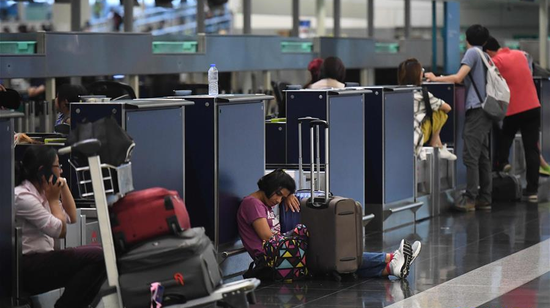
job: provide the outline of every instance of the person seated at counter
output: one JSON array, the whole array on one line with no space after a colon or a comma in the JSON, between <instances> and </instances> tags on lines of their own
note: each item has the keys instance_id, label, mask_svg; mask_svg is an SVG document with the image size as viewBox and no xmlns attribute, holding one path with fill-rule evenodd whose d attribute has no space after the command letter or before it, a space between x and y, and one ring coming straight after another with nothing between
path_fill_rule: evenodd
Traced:
<instances>
[{"instance_id":1,"label":"person seated at counter","mask_svg":"<svg viewBox=\"0 0 550 308\"><path fill-rule=\"evenodd\" d=\"M15 210L15 220L22 225L22 252L21 265L22 291L30 295L37 294L64 287L64 292L55 304L54 308L73 308L88 307L98 292L106 277L105 266L102 248L98 245L83 246L61 250L54 250L54 238L65 238L67 231L67 224L75 223L77 219L76 206L65 178L61 178L62 170L55 149L47 146L31 146L24 153L23 160L16 165Z\"/></svg>"},{"instance_id":2,"label":"person seated at counter","mask_svg":"<svg viewBox=\"0 0 550 308\"><path fill-rule=\"evenodd\" d=\"M428 141L429 146L439 148L439 154L441 158L449 160L456 160L457 156L447 150L446 145L443 145L440 136L440 131L448 118L448 114L451 110L451 106L424 89L414 91L414 149L415 153L420 159L424 160L426 156L421 147ZM399 64L398 71L398 83L401 85L409 85L422 86L422 81L424 70L420 62L414 58L410 58Z\"/></svg>"},{"instance_id":3,"label":"person seated at counter","mask_svg":"<svg viewBox=\"0 0 550 308\"><path fill-rule=\"evenodd\" d=\"M299 211L300 203L294 195L296 187L294 179L282 169L278 169L260 178L257 184L259 189L242 200L237 215L238 230L244 246L251 257L256 261L266 255L264 244L272 238L280 233L280 227L279 222L272 209L284 200L293 211ZM421 249L421 242L415 241L412 245L412 253L403 247L406 240L402 240L398 249L393 253L376 253L364 252L361 268L356 273L360 278L381 277L392 275L404 279L408 274L410 265L414 262ZM308 226L299 225L289 232L301 231ZM245 278L251 277L246 272ZM251 267L250 272L254 272Z\"/></svg>"},{"instance_id":4,"label":"person seated at counter","mask_svg":"<svg viewBox=\"0 0 550 308\"><path fill-rule=\"evenodd\" d=\"M342 61L337 57L327 57L323 62L321 66L320 73L320 80L310 85L308 88L312 89L333 88L345 88L346 69Z\"/></svg>"},{"instance_id":5,"label":"person seated at counter","mask_svg":"<svg viewBox=\"0 0 550 308\"><path fill-rule=\"evenodd\" d=\"M17 109L19 108L21 102L21 98L18 92L14 90L6 88L1 84L0 85L0 110L4 110Z\"/></svg>"},{"instance_id":6,"label":"person seated at counter","mask_svg":"<svg viewBox=\"0 0 550 308\"><path fill-rule=\"evenodd\" d=\"M60 86L59 90L57 93L55 101L55 106L58 113L55 125L66 124L70 124L70 103L81 101L80 96L87 94L87 90L83 86L79 85L65 84Z\"/></svg>"},{"instance_id":7,"label":"person seated at counter","mask_svg":"<svg viewBox=\"0 0 550 308\"><path fill-rule=\"evenodd\" d=\"M310 81L303 87L306 89L310 87L313 83L315 83L320 80L320 72L323 61L323 59L321 58L316 58L312 60L311 60L309 64L308 65L308 70L311 76Z\"/></svg>"}]
</instances>

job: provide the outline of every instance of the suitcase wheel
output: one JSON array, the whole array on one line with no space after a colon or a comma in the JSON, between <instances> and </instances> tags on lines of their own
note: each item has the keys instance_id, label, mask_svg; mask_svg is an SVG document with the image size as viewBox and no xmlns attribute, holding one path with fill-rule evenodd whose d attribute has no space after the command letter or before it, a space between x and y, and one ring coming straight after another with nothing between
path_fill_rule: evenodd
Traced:
<instances>
[{"instance_id":1,"label":"suitcase wheel","mask_svg":"<svg viewBox=\"0 0 550 308\"><path fill-rule=\"evenodd\" d=\"M335 280L335 281L340 282L342 281L342 277L338 272L334 271L332 271L330 276Z\"/></svg>"}]
</instances>

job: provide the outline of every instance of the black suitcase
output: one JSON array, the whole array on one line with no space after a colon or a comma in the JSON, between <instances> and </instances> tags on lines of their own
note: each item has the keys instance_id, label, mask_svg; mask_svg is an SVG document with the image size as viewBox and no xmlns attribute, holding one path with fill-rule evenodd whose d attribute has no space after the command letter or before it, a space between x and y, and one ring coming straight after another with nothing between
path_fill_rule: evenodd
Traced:
<instances>
[{"instance_id":1,"label":"black suitcase","mask_svg":"<svg viewBox=\"0 0 550 308\"><path fill-rule=\"evenodd\" d=\"M337 280L341 279L339 274L348 274L355 273L360 267L362 263L363 245L362 205L352 199L339 196L333 196L329 193L323 196L301 200L301 221L307 227L310 234L308 247L307 264L309 270L313 273L325 273L332 274ZM312 184L311 195L313 195L313 188L319 179L315 179L314 174L313 141L313 131L316 126L325 126L325 155L326 159L325 170L326 175L325 190L329 192L329 154L328 125L326 121L317 120L310 123L311 148L311 162ZM317 131L317 143L319 138L319 131Z\"/></svg>"},{"instance_id":2,"label":"black suitcase","mask_svg":"<svg viewBox=\"0 0 550 308\"><path fill-rule=\"evenodd\" d=\"M150 308L150 284L158 281L164 288L164 298L176 299L180 303L209 295L221 284L222 276L216 258L216 253L210 239L206 236L204 228L193 228L184 231L177 235L164 236L147 242L131 250L119 259L118 266L120 273L119 281L124 304L128 308Z\"/></svg>"},{"instance_id":3,"label":"black suitcase","mask_svg":"<svg viewBox=\"0 0 550 308\"><path fill-rule=\"evenodd\" d=\"M520 180L515 176L507 173L501 172L494 172L492 180L492 201L513 201L520 200L522 196L522 188Z\"/></svg>"}]
</instances>

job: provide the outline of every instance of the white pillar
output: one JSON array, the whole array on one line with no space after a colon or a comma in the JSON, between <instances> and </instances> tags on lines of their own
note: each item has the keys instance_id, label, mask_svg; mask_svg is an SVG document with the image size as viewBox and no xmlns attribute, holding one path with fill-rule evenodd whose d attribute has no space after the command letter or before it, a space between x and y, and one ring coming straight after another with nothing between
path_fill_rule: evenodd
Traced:
<instances>
[{"instance_id":1,"label":"white pillar","mask_svg":"<svg viewBox=\"0 0 550 308\"><path fill-rule=\"evenodd\" d=\"M316 5L317 28L317 36L325 36L326 32L325 20L326 14L325 4L325 0L317 0Z\"/></svg>"},{"instance_id":2,"label":"white pillar","mask_svg":"<svg viewBox=\"0 0 550 308\"><path fill-rule=\"evenodd\" d=\"M547 69L549 68L548 57L548 25L549 27L548 18L548 7L550 3L550 0L540 0L539 27L539 44L540 64L543 68Z\"/></svg>"}]
</instances>

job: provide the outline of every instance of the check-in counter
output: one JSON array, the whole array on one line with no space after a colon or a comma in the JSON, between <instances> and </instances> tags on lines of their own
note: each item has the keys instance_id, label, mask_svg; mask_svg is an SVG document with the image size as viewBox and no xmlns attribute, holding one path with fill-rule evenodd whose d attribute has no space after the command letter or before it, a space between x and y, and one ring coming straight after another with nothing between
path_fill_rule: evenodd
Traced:
<instances>
[{"instance_id":1,"label":"check-in counter","mask_svg":"<svg viewBox=\"0 0 550 308\"><path fill-rule=\"evenodd\" d=\"M455 134L455 141L454 152L458 158L455 162L456 168L456 190L465 190L467 181L466 176L466 167L463 160L463 153L464 149L463 136L464 127L466 111L465 107L466 89L463 85L455 85L455 100L453 112L454 112Z\"/></svg>"},{"instance_id":2,"label":"check-in counter","mask_svg":"<svg viewBox=\"0 0 550 308\"><path fill-rule=\"evenodd\" d=\"M107 116L112 115L121 126L133 139L136 145L131 157L133 181L135 189L139 190L154 187L162 187L172 190L176 190L183 197L185 193L184 182L185 164L184 123L186 106L192 106L193 102L182 99L166 99L157 98L153 99L127 100L104 103L71 103L71 129L75 129L78 123L93 122Z\"/></svg>"},{"instance_id":3,"label":"check-in counter","mask_svg":"<svg viewBox=\"0 0 550 308\"><path fill-rule=\"evenodd\" d=\"M425 147L424 150L427 159L423 160L417 159L415 162L415 168L416 172L415 177L415 191L414 200L417 202L422 202L423 206L426 206L428 211L422 211L422 218L424 218L431 216L436 215L438 202L435 181L436 183L435 165L434 148L430 147Z\"/></svg>"},{"instance_id":4,"label":"check-in counter","mask_svg":"<svg viewBox=\"0 0 550 308\"><path fill-rule=\"evenodd\" d=\"M541 105L541 153L546 160L550 160L550 78L535 77L534 80Z\"/></svg>"},{"instance_id":5,"label":"check-in counter","mask_svg":"<svg viewBox=\"0 0 550 308\"><path fill-rule=\"evenodd\" d=\"M271 119L273 120L267 120L265 126L265 141L266 147L265 151L267 165L284 165L286 162L286 121Z\"/></svg>"},{"instance_id":6,"label":"check-in counter","mask_svg":"<svg viewBox=\"0 0 550 308\"><path fill-rule=\"evenodd\" d=\"M15 280L13 269L15 265L14 228L15 228L14 221L15 212L14 207L14 149L13 145L14 141L14 120L24 116L23 113L0 110L0 207L0 274L0 284L5 287L0 288L0 298L9 298L13 296L13 286Z\"/></svg>"},{"instance_id":7,"label":"check-in counter","mask_svg":"<svg viewBox=\"0 0 550 308\"><path fill-rule=\"evenodd\" d=\"M413 112L414 100L413 91L420 88L406 87L366 87L373 92L365 95L365 193L365 214L375 214L375 219L367 226L367 230L378 231L384 231L412 223L420 217L424 218L430 216L430 206L421 202L415 202L415 174L413 138Z\"/></svg>"},{"instance_id":8,"label":"check-in counter","mask_svg":"<svg viewBox=\"0 0 550 308\"><path fill-rule=\"evenodd\" d=\"M441 131L440 136L443 144L448 145L448 150L457 155L457 161L444 160L439 158L439 149L432 149L430 152L433 163L433 176L434 198L433 215L437 215L449 209L454 202L454 198L456 191L456 169L459 168L463 169L462 156L462 151L457 152L457 148L462 146L462 138L457 137L462 134L462 127L464 119L464 101L462 101L464 88L453 83L433 83L429 82L423 84L431 94L443 100L453 108L449 113L447 121Z\"/></svg>"},{"instance_id":9,"label":"check-in counter","mask_svg":"<svg viewBox=\"0 0 550 308\"><path fill-rule=\"evenodd\" d=\"M273 99L269 95L222 95L216 96L199 95L183 97L196 103L186 109L186 132L185 136L186 156L186 194L185 199L192 225L205 227L207 233L220 253L240 248L242 244L238 241L238 233L236 215L242 198L257 190L257 181L264 175L265 165L265 125L264 100ZM248 254L240 254L224 261L221 268L225 276L246 270L251 260Z\"/></svg>"},{"instance_id":10,"label":"check-in counter","mask_svg":"<svg viewBox=\"0 0 550 308\"><path fill-rule=\"evenodd\" d=\"M365 205L365 186L364 167L365 163L364 122L364 95L370 93L370 90L360 89L325 89L309 90L286 90L287 114L287 164L298 164L298 147L303 145L303 164L310 165L310 146L309 125L302 125L302 145L298 141L298 119L306 116L327 120L329 127L329 142L330 172L329 179L332 192L336 195L343 196L353 199ZM321 163L325 163L324 142L324 132L321 132L320 140L321 158Z\"/></svg>"}]
</instances>

